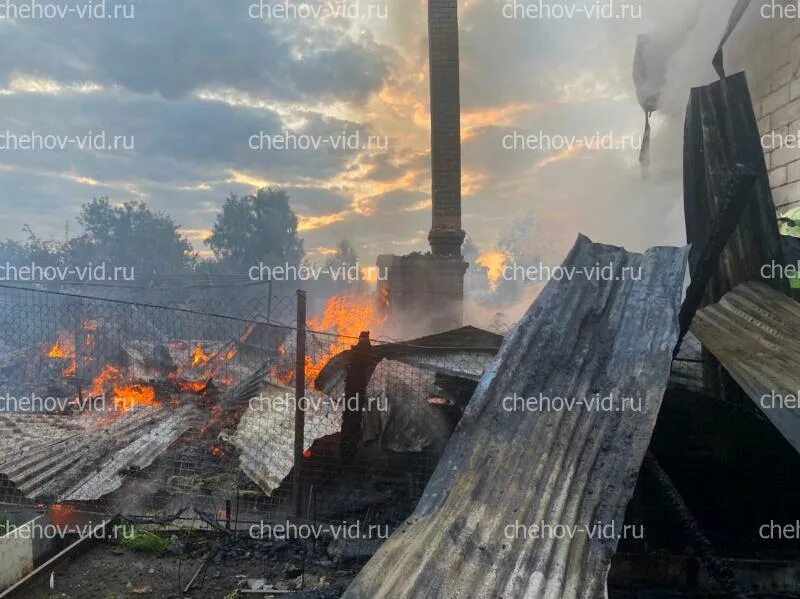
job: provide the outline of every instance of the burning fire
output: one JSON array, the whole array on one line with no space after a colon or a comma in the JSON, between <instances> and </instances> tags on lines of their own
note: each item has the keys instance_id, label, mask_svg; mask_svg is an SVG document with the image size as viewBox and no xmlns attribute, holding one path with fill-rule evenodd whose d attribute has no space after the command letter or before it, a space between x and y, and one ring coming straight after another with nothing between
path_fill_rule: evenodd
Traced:
<instances>
[{"instance_id":1,"label":"burning fire","mask_svg":"<svg viewBox=\"0 0 800 599\"><path fill-rule=\"evenodd\" d=\"M100 373L94 380L90 392L91 397L95 397L103 394L105 389L108 384L117 381L122 381L124 377L121 371L117 367L110 365L106 365Z\"/></svg>"},{"instance_id":2,"label":"burning fire","mask_svg":"<svg viewBox=\"0 0 800 599\"><path fill-rule=\"evenodd\" d=\"M60 332L56 341L46 354L50 358L75 358L76 354L74 339L67 332Z\"/></svg>"},{"instance_id":3,"label":"burning fire","mask_svg":"<svg viewBox=\"0 0 800 599\"><path fill-rule=\"evenodd\" d=\"M67 367L63 369L62 374L65 377L74 377L77 372L77 361L73 360Z\"/></svg>"},{"instance_id":4,"label":"burning fire","mask_svg":"<svg viewBox=\"0 0 800 599\"><path fill-rule=\"evenodd\" d=\"M125 385L115 385L113 389L113 399L116 410L123 413L138 405L161 406L161 403L156 400L156 391L152 386L139 384L127 384Z\"/></svg>"},{"instance_id":5,"label":"burning fire","mask_svg":"<svg viewBox=\"0 0 800 599\"><path fill-rule=\"evenodd\" d=\"M181 391L196 393L200 393L206 390L208 383L204 381L195 381L177 378L173 380Z\"/></svg>"},{"instance_id":6,"label":"burning fire","mask_svg":"<svg viewBox=\"0 0 800 599\"><path fill-rule=\"evenodd\" d=\"M198 344L195 348L192 354L192 367L202 366L208 363L210 358L204 351L202 347Z\"/></svg>"},{"instance_id":7,"label":"burning fire","mask_svg":"<svg viewBox=\"0 0 800 599\"><path fill-rule=\"evenodd\" d=\"M373 331L385 322L388 315L381 315L374 298L357 296L346 294L329 298L323 313L319 319L312 318L308 320L307 327L309 331L332 333L338 336L333 338L323 337L328 346L319 358L306 355L304 371L307 383L313 382L330 359L337 354L349 349L362 331ZM287 386L295 380L294 370L286 371L279 368L273 368L272 377ZM282 356L286 354L286 349L283 345L279 351Z\"/></svg>"},{"instance_id":8,"label":"burning fire","mask_svg":"<svg viewBox=\"0 0 800 599\"><path fill-rule=\"evenodd\" d=\"M54 525L63 526L73 523L76 510L74 505L59 503L55 503L50 506L50 516Z\"/></svg>"},{"instance_id":9,"label":"burning fire","mask_svg":"<svg viewBox=\"0 0 800 599\"><path fill-rule=\"evenodd\" d=\"M478 264L487 268L489 282L492 289L496 288L502 276L504 268L509 261L511 260L512 256L506 252L502 251L490 251L484 253L475 260Z\"/></svg>"}]
</instances>

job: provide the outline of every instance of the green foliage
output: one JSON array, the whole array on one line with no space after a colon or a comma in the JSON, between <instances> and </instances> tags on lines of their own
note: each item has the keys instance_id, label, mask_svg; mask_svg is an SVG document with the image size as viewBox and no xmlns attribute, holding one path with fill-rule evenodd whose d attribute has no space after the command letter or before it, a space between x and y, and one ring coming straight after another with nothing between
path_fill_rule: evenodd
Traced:
<instances>
[{"instance_id":1,"label":"green foliage","mask_svg":"<svg viewBox=\"0 0 800 599\"><path fill-rule=\"evenodd\" d=\"M74 263L84 264L93 261L104 260L119 266L129 266L134 268L137 276L145 276L155 273L175 273L191 268L195 259L190 242L178 232L178 225L166 214L151 210L144 202L128 202L121 205L112 205L107 198L96 198L82 206L78 221L84 228L84 234L67 242L67 252Z\"/></svg>"},{"instance_id":2,"label":"green foliage","mask_svg":"<svg viewBox=\"0 0 800 599\"><path fill-rule=\"evenodd\" d=\"M270 264L281 264L285 262L295 266L299 264L304 254L302 242L297 233L298 220L289 204L289 196L282 190L270 188L259 190L256 195L249 195L241 197L232 194L227 198L222 211L217 217L210 237L206 241L220 264L243 272L259 263Z\"/></svg>"},{"instance_id":3,"label":"green foliage","mask_svg":"<svg viewBox=\"0 0 800 599\"><path fill-rule=\"evenodd\" d=\"M29 265L33 263L42 266L56 266L63 263L63 255L64 249L62 245L54 241L47 241L40 238L34 233L30 226L26 225L22 229L28 236L26 241L20 242L10 240L0 241L0 257L11 264L18 266Z\"/></svg>"},{"instance_id":4,"label":"green foliage","mask_svg":"<svg viewBox=\"0 0 800 599\"><path fill-rule=\"evenodd\" d=\"M136 529L129 535L124 535L118 539L118 544L128 549L135 551L158 554L164 553L169 546L169 541L158 535L152 532Z\"/></svg>"}]
</instances>

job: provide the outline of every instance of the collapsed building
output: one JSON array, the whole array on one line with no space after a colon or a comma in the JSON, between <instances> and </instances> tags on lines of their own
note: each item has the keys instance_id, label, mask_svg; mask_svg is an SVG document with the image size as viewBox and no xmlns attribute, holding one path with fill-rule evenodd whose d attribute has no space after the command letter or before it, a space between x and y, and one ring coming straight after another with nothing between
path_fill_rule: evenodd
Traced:
<instances>
[{"instance_id":1,"label":"collapsed building","mask_svg":"<svg viewBox=\"0 0 800 599\"><path fill-rule=\"evenodd\" d=\"M87 318L82 304L71 336L48 330L52 345L5 343L0 373L24 382L40 377L72 401L59 413L1 414L4 497L22 502L67 502L119 512L145 508L158 517L181 512L188 503L201 515L214 510L214 499L237 499L236 517L292 514L295 481L320 519L390 508L383 490L407 485L406 500L389 516L396 529L347 589L346 597L604 597L645 589L699 596L789 596L798 590L797 543L772 543L760 536L764 526L793 522L800 493L800 411L791 397L800 384L796 343L800 314L786 280L763 277L763 264L787 263L774 212L775 177L760 147L758 116L744 75L722 76L718 82L692 90L686 117L684 207L689 248L654 248L640 255L579 236L563 265L578 268L607 264L615 275L637 269L642 277L551 281L507 338L460 324L461 232L455 175L434 155L434 223L431 235L432 255L388 258L390 306L411 315L445 295L454 301L440 332L398 342L376 343L365 334L309 372L308 404L298 419L296 378L303 365L299 342L327 343L307 331L266 322L209 327L204 335L135 306L136 327L119 318ZM73 413L111 361L123 374L101 379L99 389L129 408L100 414ZM428 18L452 39L455 2L430 2ZM443 129L452 133L457 122L446 109ZM456 149L452 135L435 148ZM428 285L432 280L448 282L446 292ZM130 406L124 403L128 388L136 387ZM442 71L442 82L454 76L451 68ZM545 529L578 533L543 535Z\"/></svg>"}]
</instances>

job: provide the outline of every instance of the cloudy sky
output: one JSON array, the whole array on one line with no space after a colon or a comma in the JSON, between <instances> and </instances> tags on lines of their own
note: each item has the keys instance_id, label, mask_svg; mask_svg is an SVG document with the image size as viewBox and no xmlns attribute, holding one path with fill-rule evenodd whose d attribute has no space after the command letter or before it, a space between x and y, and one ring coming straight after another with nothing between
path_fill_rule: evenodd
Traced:
<instances>
[{"instance_id":1,"label":"cloudy sky","mask_svg":"<svg viewBox=\"0 0 800 599\"><path fill-rule=\"evenodd\" d=\"M0 20L0 132L8 146L12 136L35 133L65 146L51 150L0 150L0 237L22 238L25 223L41 236L63 238L67 226L74 234L79 206L93 197L107 196L113 201L141 200L172 215L199 251L226 196L274 184L288 190L311 258L317 261L341 238L350 238L366 263L379 254L426 250L430 200L426 0L345 0L347 9L356 4L360 14L342 17L337 6L308 1L305 15L280 13L284 0L123 0L118 18L89 19L83 11L101 2L42 2L38 5L68 8L63 17L39 18L2 14ZM680 196L680 138L688 86L713 80L710 59L733 0L715 0L709 10L698 10L694 0L631 0L634 18L596 18L584 12L569 18L507 18L513 0L464 0L460 4L463 142L463 225L482 251L490 251L526 216L535 220L526 243L543 256L559 259L580 230L594 239L638 249L651 245L684 242ZM644 126L631 75L637 33L680 31L683 43L673 59L662 109L656 117L652 173L643 180L634 146ZM270 140L286 132L320 142L319 149L252 149L253 136ZM546 150L503 148L514 133L538 136ZM611 133L620 149L599 149L575 142L586 137L590 144ZM359 134L361 148L340 147L342 132ZM19 0L5 5L30 6L32 0ZM599 4L577 0L560 6Z\"/></svg>"}]
</instances>

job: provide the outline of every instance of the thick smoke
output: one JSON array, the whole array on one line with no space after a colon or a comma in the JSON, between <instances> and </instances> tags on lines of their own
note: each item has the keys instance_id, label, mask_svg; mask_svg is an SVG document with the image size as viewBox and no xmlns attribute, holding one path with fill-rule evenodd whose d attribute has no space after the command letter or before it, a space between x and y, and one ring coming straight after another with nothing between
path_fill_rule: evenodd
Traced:
<instances>
[{"instance_id":1,"label":"thick smoke","mask_svg":"<svg viewBox=\"0 0 800 599\"><path fill-rule=\"evenodd\" d=\"M572 27L583 34L570 37L570 43L559 48L559 55L549 58L555 69L538 76L557 88L577 79L585 83L542 110L526 112L509 129L583 135L612 133L617 139L630 135L640 136L644 126L644 114L637 100L632 73L637 36L646 33L664 50L667 68L656 111L651 120L653 127L650 166L646 177L638 160L637 147L606 151L584 147L560 157L557 152L516 165L513 189L505 182L497 187L496 197L503 197L518 214L495 239L480 238L472 229L469 215L464 220L481 253L502 248L503 240L514 234L521 215L532 215L534 223L507 258L510 262L560 264L580 231L595 241L622 246L636 252L657 245L681 245L685 243L682 201L682 162L684 117L690 89L717 79L711 61L735 1L707 3L694 0L680 0L668 3L644 2L641 20L582 23L547 23L530 26L543 35L555 28L564 34ZM499 321L516 322L544 285L501 281L494 289L474 286L475 280L468 281L467 318L476 325L489 326ZM743 21L729 43L733 51L753 19ZM465 144L466 165L474 159L475 147ZM529 63L519 58L517 76L523 78ZM508 69L515 69L513 52ZM525 197L523 202L511 202L511 198ZM468 215L471 208L468 200L465 205Z\"/></svg>"}]
</instances>

